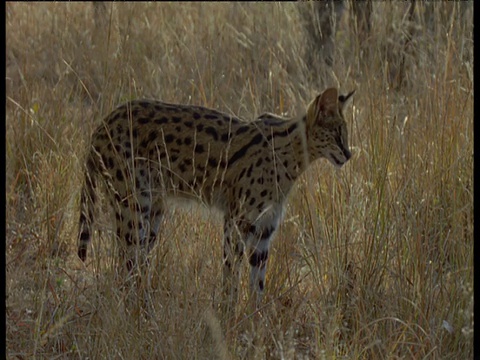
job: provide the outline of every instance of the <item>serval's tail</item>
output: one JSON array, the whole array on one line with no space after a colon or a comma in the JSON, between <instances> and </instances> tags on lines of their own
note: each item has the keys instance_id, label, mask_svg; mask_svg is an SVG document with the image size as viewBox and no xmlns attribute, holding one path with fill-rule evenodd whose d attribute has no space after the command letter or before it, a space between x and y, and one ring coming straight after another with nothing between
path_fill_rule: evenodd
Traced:
<instances>
[{"instance_id":1,"label":"serval's tail","mask_svg":"<svg viewBox=\"0 0 480 360\"><path fill-rule=\"evenodd\" d=\"M78 244L78 255L82 261L85 261L87 257L87 248L92 236L92 226L95 214L95 206L97 198L96 193L98 170L95 159L95 153L91 150L87 156L86 165L84 175L84 181L81 192L80 205L79 231Z\"/></svg>"}]
</instances>

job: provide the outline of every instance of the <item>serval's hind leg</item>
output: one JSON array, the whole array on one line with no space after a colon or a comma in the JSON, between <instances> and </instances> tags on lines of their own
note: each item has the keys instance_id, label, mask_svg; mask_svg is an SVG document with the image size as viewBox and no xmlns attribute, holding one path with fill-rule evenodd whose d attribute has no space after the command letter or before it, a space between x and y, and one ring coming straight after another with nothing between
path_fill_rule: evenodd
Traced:
<instances>
[{"instance_id":1,"label":"serval's hind leg","mask_svg":"<svg viewBox=\"0 0 480 360\"><path fill-rule=\"evenodd\" d=\"M256 309L260 307L263 297L265 285L265 279L270 243L276 228L274 224L258 226L250 226L250 233L246 235L248 239L247 246L248 247L247 251L250 268L250 293Z\"/></svg>"},{"instance_id":2,"label":"serval's hind leg","mask_svg":"<svg viewBox=\"0 0 480 360\"><path fill-rule=\"evenodd\" d=\"M152 207L151 197L148 189L139 189L138 194L136 198L130 197L123 200L117 206L116 214L117 224L117 236L119 240L119 244L120 262L118 272L122 280L125 298L128 304L127 308L131 310L136 309L146 317L149 318L153 313L151 296L152 294L151 278L152 274L149 264L149 254L155 243L161 225L163 214L163 208L157 204Z\"/></svg>"},{"instance_id":3,"label":"serval's hind leg","mask_svg":"<svg viewBox=\"0 0 480 360\"><path fill-rule=\"evenodd\" d=\"M224 242L223 265L223 288L222 311L228 318L234 315L234 310L239 300L238 288L240 280L241 266L244 250L244 243L236 223L231 219L226 219L224 225Z\"/></svg>"}]
</instances>

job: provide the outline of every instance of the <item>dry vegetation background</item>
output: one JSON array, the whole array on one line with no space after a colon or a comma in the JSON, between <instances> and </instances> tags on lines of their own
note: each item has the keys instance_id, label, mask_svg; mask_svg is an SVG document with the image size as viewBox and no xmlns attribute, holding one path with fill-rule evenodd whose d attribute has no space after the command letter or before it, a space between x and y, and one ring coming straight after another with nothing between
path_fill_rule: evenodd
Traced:
<instances>
[{"instance_id":1,"label":"dry vegetation background","mask_svg":"<svg viewBox=\"0 0 480 360\"><path fill-rule=\"evenodd\" d=\"M427 7L420 1L410 15L408 2L373 2L370 33L357 37L349 4L337 24L333 65L327 65L310 55L318 53L308 30L308 3L182 3L107 4L105 10L95 12L92 3L6 3L6 358L156 359L465 359L473 357L473 4L443 3ZM114 277L113 237L107 207L100 218L86 267L76 256L78 204L84 154L93 128L117 105L132 98L148 98L213 107L250 120L266 111L289 115L302 111L311 98L328 86L339 86L343 92L356 89L353 105L346 112L353 158L339 171L324 160L318 161L298 182L289 201L286 217L273 243L268 271L265 306L259 314L248 313L245 297L238 305L238 317L228 327L220 320L216 306L221 282L222 226L218 216L193 208L186 211L173 210L167 218L162 238L156 248L151 271L153 286L153 317L145 320L133 298L120 289Z\"/></svg>"}]
</instances>

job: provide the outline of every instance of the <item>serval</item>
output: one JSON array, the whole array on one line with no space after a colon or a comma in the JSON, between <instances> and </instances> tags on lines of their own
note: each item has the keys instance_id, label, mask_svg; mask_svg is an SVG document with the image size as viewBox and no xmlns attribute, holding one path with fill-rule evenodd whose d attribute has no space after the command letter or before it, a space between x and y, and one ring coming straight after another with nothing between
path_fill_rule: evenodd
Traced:
<instances>
[{"instance_id":1,"label":"serval","mask_svg":"<svg viewBox=\"0 0 480 360\"><path fill-rule=\"evenodd\" d=\"M317 96L308 106L305 113L289 120L267 113L250 122L243 121L236 117L206 107L174 104L148 100L135 100L122 105L109 114L93 134L86 160L85 180L81 193L81 208L79 231L78 257L85 261L92 232L98 178L102 180L106 194L115 211L117 237L123 241L121 253L125 257L128 270L138 263L139 248L146 254L152 248L160 228L163 216L172 200L181 198L193 200L218 209L224 216L223 283L228 302L236 302L241 260L245 252L250 266L250 288L258 302L264 292L266 267L271 240L283 216L285 202L296 180L315 159L326 158L336 167L342 167L351 157L348 142L347 126L342 113L353 93L339 96L337 89L329 88Z\"/></svg>"}]
</instances>

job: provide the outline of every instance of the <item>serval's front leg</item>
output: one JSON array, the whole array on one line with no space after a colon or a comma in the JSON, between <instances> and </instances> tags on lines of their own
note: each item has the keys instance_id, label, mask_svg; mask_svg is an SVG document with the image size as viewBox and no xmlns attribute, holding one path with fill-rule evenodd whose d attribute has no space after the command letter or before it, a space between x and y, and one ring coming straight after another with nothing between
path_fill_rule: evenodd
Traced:
<instances>
[{"instance_id":1,"label":"serval's front leg","mask_svg":"<svg viewBox=\"0 0 480 360\"><path fill-rule=\"evenodd\" d=\"M247 236L247 254L250 267L250 281L249 281L251 297L254 302L256 310L258 309L262 302L265 286L265 280L270 244L277 227L277 223L272 223L270 224L254 225L250 226L250 232Z\"/></svg>"}]
</instances>

